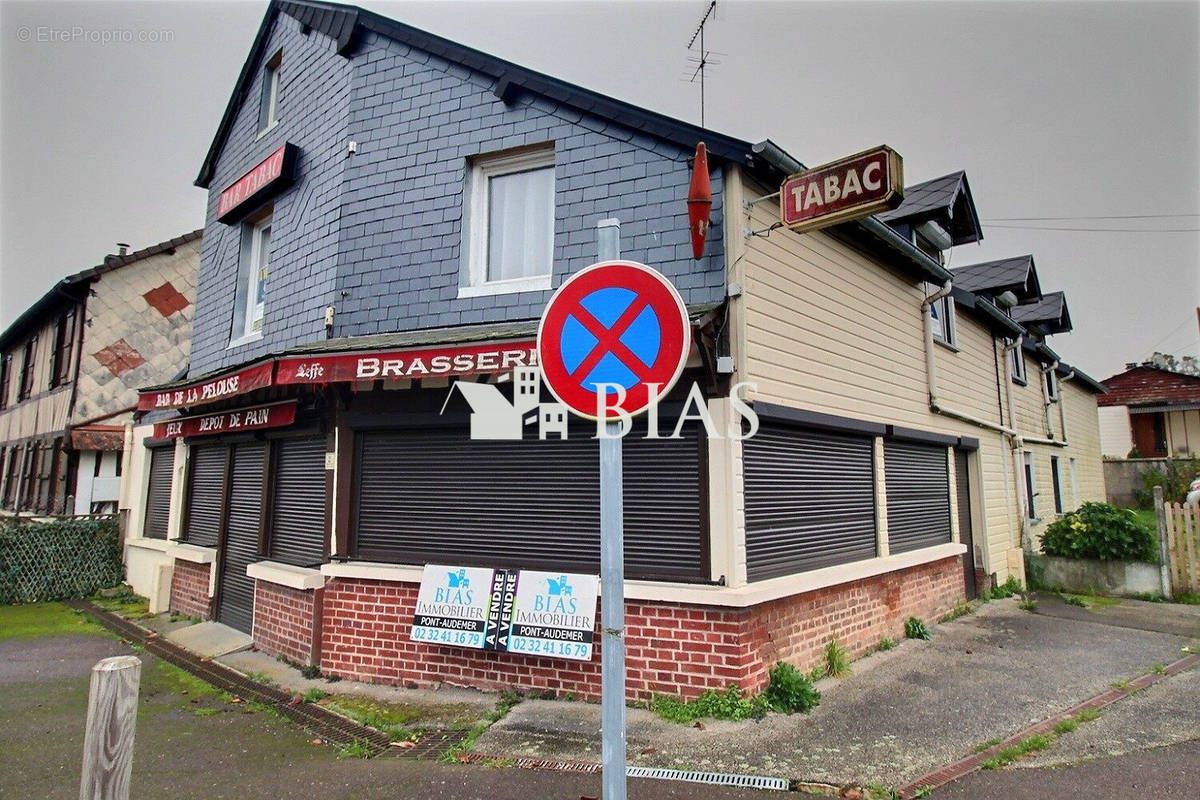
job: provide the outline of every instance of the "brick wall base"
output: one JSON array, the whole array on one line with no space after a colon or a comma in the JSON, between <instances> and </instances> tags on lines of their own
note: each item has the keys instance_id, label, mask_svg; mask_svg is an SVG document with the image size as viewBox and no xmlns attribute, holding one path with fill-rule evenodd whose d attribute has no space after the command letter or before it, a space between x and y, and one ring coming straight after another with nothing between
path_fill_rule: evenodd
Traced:
<instances>
[{"instance_id":1,"label":"brick wall base","mask_svg":"<svg viewBox=\"0 0 1200 800\"><path fill-rule=\"evenodd\" d=\"M318 619L315 612L320 602L321 589L300 590L258 579L255 584L254 614L252 635L255 647L264 652L306 667L318 662L318 654L312 645L320 642L319 636L314 636Z\"/></svg>"},{"instance_id":2,"label":"brick wall base","mask_svg":"<svg viewBox=\"0 0 1200 800\"><path fill-rule=\"evenodd\" d=\"M174 612L203 619L211 619L211 599L209 592L211 564L201 564L176 558L173 567L169 609Z\"/></svg>"},{"instance_id":3,"label":"brick wall base","mask_svg":"<svg viewBox=\"0 0 1200 800\"><path fill-rule=\"evenodd\" d=\"M632 600L626 603L627 693L631 699L645 699L656 692L694 696L707 688L720 688L733 683L753 692L766 685L768 669L779 659L807 670L819 662L826 643L836 636L852 657L860 656L883 637L903 638L904 621L912 615L931 623L966 595L960 557L952 557L932 563L745 608L730 608ZM409 634L419 585L360 579L334 579L326 585L323 602L321 671L360 681L426 687L446 684L481 688L570 693L584 700L600 698L600 635L590 662L471 650L409 641Z\"/></svg>"}]
</instances>

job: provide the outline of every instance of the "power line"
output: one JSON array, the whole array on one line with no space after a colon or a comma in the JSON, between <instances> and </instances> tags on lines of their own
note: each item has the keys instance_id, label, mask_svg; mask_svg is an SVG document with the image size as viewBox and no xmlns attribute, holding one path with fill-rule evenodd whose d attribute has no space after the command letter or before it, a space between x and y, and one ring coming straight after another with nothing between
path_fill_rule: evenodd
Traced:
<instances>
[{"instance_id":1,"label":"power line","mask_svg":"<svg viewBox=\"0 0 1200 800\"><path fill-rule=\"evenodd\" d=\"M1070 232L1124 233L1161 233L1200 232L1200 228L1148 228L1144 229L1134 228L1097 228L1075 227L1039 226L1007 225L991 223L989 227L994 228L1039 231Z\"/></svg>"},{"instance_id":2,"label":"power line","mask_svg":"<svg viewBox=\"0 0 1200 800\"><path fill-rule=\"evenodd\" d=\"M1152 214L1130 215L1084 216L1038 217L1012 217L983 219L984 222L1046 221L1096 220L1152 219L1188 218L1195 217L1200 217L1200 214L1190 213L1188 214Z\"/></svg>"}]
</instances>

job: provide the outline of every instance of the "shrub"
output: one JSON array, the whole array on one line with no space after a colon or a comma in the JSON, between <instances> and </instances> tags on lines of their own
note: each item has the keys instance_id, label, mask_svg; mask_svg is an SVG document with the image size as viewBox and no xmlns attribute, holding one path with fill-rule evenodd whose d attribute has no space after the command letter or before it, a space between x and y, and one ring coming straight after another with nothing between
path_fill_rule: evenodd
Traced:
<instances>
[{"instance_id":1,"label":"shrub","mask_svg":"<svg viewBox=\"0 0 1200 800\"><path fill-rule=\"evenodd\" d=\"M1153 491L1156 486L1162 486L1165 502L1184 502L1190 482L1200 474L1200 459L1192 459L1166 459L1164 468L1153 467L1144 471L1140 476L1142 487L1134 489L1134 497L1139 507L1148 509L1153 507Z\"/></svg>"},{"instance_id":2,"label":"shrub","mask_svg":"<svg viewBox=\"0 0 1200 800\"><path fill-rule=\"evenodd\" d=\"M1150 530L1142 525L1131 510L1118 508L1108 503L1085 503L1077 510L1069 513L1049 526L1041 538L1043 550L1048 555L1068 558L1125 561L1154 561L1157 557L1154 537Z\"/></svg>"},{"instance_id":3,"label":"shrub","mask_svg":"<svg viewBox=\"0 0 1200 800\"><path fill-rule=\"evenodd\" d=\"M772 709L781 713L808 712L820 703L820 694L814 687L812 683L802 672L786 662L778 662L769 672L769 684L763 695Z\"/></svg>"}]
</instances>

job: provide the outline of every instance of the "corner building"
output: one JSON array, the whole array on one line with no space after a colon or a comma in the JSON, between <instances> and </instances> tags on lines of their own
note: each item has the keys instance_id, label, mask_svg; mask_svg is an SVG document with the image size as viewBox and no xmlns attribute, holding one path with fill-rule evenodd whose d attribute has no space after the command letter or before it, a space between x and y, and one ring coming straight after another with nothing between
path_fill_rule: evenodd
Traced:
<instances>
[{"instance_id":1,"label":"corner building","mask_svg":"<svg viewBox=\"0 0 1200 800\"><path fill-rule=\"evenodd\" d=\"M958 291L939 313L958 316L955 344L934 344L926 296L953 281L941 251L980 232L945 220L974 214L968 189L890 222L873 218L802 236L779 228L776 186L801 164L770 142L748 143L625 104L348 5L271 3L196 183L209 192L189 376L142 392L137 471L142 493L130 500L130 577L155 605L215 619L250 633L260 649L348 678L386 683L453 684L599 695L599 647L589 663L412 642L409 633L424 563L596 573L599 560L598 448L588 427L573 423L567 440L494 441L471 440L468 396L452 384L491 382L512 398L511 370L532 363L538 319L554 287L597 258L597 223L619 219L622 256L655 267L674 282L688 307L694 341L679 390L663 401L663 429L673 427L689 386L698 385L720 432L737 430L727 393L740 380L759 384L747 397L762 422L756 437L711 439L692 421L673 439L627 438L624 445L628 690L631 697L736 684L757 690L776 659L810 667L833 636L857 656L884 636L900 636L907 616L935 619L982 584L1022 573L1021 532L1012 446L1019 437L996 406L1005 343L1019 342L1026 329L984 296ZM702 259L692 257L685 202L698 141L707 145L713 194L712 227ZM930 408L930 358L948 397L979 415L978 424ZM1076 430L1095 426L1094 388L1076 380L1063 385L1080 409ZM958 239L939 249L926 243L940 219ZM1103 485L1087 481L1072 500L1103 495Z\"/></svg>"}]
</instances>

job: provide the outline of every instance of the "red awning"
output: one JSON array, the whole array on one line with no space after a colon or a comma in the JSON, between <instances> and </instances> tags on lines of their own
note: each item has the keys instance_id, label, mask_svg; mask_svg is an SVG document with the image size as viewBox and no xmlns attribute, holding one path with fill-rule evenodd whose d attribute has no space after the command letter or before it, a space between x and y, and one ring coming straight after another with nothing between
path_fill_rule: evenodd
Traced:
<instances>
[{"instance_id":1,"label":"red awning","mask_svg":"<svg viewBox=\"0 0 1200 800\"><path fill-rule=\"evenodd\" d=\"M271 386L384 380L454 377L510 372L516 367L536 365L536 340L524 338L512 341L459 344L370 351L319 353L283 356L251 366L207 376L196 381L164 386L139 393L138 411L165 410L203 405Z\"/></svg>"},{"instance_id":2,"label":"red awning","mask_svg":"<svg viewBox=\"0 0 1200 800\"><path fill-rule=\"evenodd\" d=\"M297 401L290 400L284 402L213 413L190 416L155 424L153 437L161 439L225 434L287 426L295 421Z\"/></svg>"}]
</instances>

